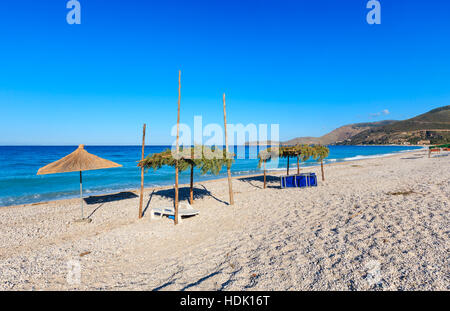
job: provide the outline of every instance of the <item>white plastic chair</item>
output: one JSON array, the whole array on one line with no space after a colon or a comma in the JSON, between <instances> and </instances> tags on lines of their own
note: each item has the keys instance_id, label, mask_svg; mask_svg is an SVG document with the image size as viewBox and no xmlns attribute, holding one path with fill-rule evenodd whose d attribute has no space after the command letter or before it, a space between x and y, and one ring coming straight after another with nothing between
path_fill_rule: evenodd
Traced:
<instances>
[{"instance_id":1,"label":"white plastic chair","mask_svg":"<svg viewBox=\"0 0 450 311\"><path fill-rule=\"evenodd\" d=\"M181 202L180 204L179 202L178 219L178 223L182 223L182 217L198 215L200 211L195 209L187 202ZM163 215L169 216L173 216L175 215L175 211L173 207L153 207L150 212L151 214L151 219L155 219L158 217L154 214L159 214L158 218L162 218Z\"/></svg>"}]
</instances>

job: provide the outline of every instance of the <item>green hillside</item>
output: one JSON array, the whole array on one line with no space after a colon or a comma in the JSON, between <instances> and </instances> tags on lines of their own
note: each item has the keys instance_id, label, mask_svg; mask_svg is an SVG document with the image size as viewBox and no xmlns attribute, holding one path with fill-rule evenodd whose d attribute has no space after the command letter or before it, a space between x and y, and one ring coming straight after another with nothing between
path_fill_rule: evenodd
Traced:
<instances>
[{"instance_id":1,"label":"green hillside","mask_svg":"<svg viewBox=\"0 0 450 311\"><path fill-rule=\"evenodd\" d=\"M325 145L336 144L345 141L350 138L359 133L368 129L374 128L398 122L393 120L385 120L385 121L358 123L346 125L340 127L320 137L298 137L282 143L285 145L310 144L321 144Z\"/></svg>"},{"instance_id":2,"label":"green hillside","mask_svg":"<svg viewBox=\"0 0 450 311\"><path fill-rule=\"evenodd\" d=\"M353 145L364 144L402 144L409 143L411 144L424 143L438 144L450 142L450 105L435 109L410 119L365 130L353 136L343 144Z\"/></svg>"}]
</instances>

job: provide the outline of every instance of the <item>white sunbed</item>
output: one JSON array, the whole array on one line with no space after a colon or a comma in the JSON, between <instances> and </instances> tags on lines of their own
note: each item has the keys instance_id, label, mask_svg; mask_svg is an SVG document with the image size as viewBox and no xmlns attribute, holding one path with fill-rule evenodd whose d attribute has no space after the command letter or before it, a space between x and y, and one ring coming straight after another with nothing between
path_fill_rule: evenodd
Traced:
<instances>
[{"instance_id":1,"label":"white sunbed","mask_svg":"<svg viewBox=\"0 0 450 311\"><path fill-rule=\"evenodd\" d=\"M178 223L182 223L182 217L189 216L193 216L198 215L200 211L195 209L187 202L183 202L179 204L178 217ZM163 218L161 217L165 215L168 216L173 216L175 215L175 211L173 207L153 207L150 212L151 214L151 219L155 219L156 218L155 214L159 214L159 218Z\"/></svg>"}]
</instances>

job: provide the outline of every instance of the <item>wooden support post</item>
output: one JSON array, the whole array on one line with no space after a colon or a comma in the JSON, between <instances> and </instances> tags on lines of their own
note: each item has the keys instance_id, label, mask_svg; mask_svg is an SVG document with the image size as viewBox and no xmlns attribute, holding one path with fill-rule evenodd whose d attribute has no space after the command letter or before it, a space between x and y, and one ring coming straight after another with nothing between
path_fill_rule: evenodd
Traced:
<instances>
[{"instance_id":1,"label":"wooden support post","mask_svg":"<svg viewBox=\"0 0 450 311\"><path fill-rule=\"evenodd\" d=\"M190 187L190 203L191 205L194 204L193 191L193 184L194 166L194 158L195 160L194 152L195 152L194 148L191 148L191 158L192 162L191 164Z\"/></svg>"},{"instance_id":2,"label":"wooden support post","mask_svg":"<svg viewBox=\"0 0 450 311\"><path fill-rule=\"evenodd\" d=\"M226 105L225 96L225 92L223 95L223 107L224 115L225 143L225 154L226 156L228 152L228 148L227 129L226 110ZM229 203L230 205L234 205L234 201L233 194L232 186L231 173L229 165L227 165L228 184L229 186Z\"/></svg>"},{"instance_id":3,"label":"wooden support post","mask_svg":"<svg viewBox=\"0 0 450 311\"><path fill-rule=\"evenodd\" d=\"M321 169L322 177L322 181L325 181L324 173L323 160L321 160Z\"/></svg>"},{"instance_id":4,"label":"wooden support post","mask_svg":"<svg viewBox=\"0 0 450 311\"><path fill-rule=\"evenodd\" d=\"M84 220L84 215L83 198L82 181L82 171L79 172L80 182L80 196L81 212L81 220Z\"/></svg>"},{"instance_id":5,"label":"wooden support post","mask_svg":"<svg viewBox=\"0 0 450 311\"><path fill-rule=\"evenodd\" d=\"M141 219L143 216L143 199L144 193L143 195L144 189L144 166L142 166L141 169L141 184L140 195L139 210L139 214L138 218ZM146 124L144 124L143 127L142 149L141 157L141 161L145 160L144 159L145 151L145 142L146 128Z\"/></svg>"},{"instance_id":6,"label":"wooden support post","mask_svg":"<svg viewBox=\"0 0 450 311\"><path fill-rule=\"evenodd\" d=\"M299 160L299 156L297 156L297 174L300 174L300 167Z\"/></svg>"},{"instance_id":7,"label":"wooden support post","mask_svg":"<svg viewBox=\"0 0 450 311\"><path fill-rule=\"evenodd\" d=\"M264 169L264 189L266 189L266 160L263 161Z\"/></svg>"},{"instance_id":8,"label":"wooden support post","mask_svg":"<svg viewBox=\"0 0 450 311\"><path fill-rule=\"evenodd\" d=\"M191 168L190 183L190 203L191 205L194 204L193 193L193 180L194 166L195 165L191 164Z\"/></svg>"},{"instance_id":9,"label":"wooden support post","mask_svg":"<svg viewBox=\"0 0 450 311\"><path fill-rule=\"evenodd\" d=\"M289 175L289 161L290 157L288 155L287 160L287 175Z\"/></svg>"},{"instance_id":10,"label":"wooden support post","mask_svg":"<svg viewBox=\"0 0 450 311\"><path fill-rule=\"evenodd\" d=\"M178 177L179 169L178 167L179 159L176 159L175 172L175 206L174 221L175 225L178 224L178 214L179 196L178 181ZM179 149L179 132L180 114L180 110L181 88L181 71L179 71L179 83L178 94L179 92L178 99L178 107L177 122L177 126L176 147L176 153L178 157Z\"/></svg>"}]
</instances>

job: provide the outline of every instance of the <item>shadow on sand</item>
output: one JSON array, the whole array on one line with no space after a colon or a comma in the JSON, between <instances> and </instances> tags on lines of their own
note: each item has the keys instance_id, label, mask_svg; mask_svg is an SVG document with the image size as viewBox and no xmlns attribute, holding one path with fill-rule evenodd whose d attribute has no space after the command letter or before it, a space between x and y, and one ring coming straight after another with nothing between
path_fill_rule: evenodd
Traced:
<instances>
[{"instance_id":1,"label":"shadow on sand","mask_svg":"<svg viewBox=\"0 0 450 311\"><path fill-rule=\"evenodd\" d=\"M219 202L228 205L228 203L218 198L211 193L205 186L201 184L196 184L198 185L194 185L194 201L199 199L203 199L205 197L210 197ZM161 190L153 190L148 199L147 203L144 208L143 215L146 213L151 201L152 201L153 196L159 196L166 199L175 200L175 193L174 189L163 189ZM189 201L190 196L189 191L189 187L182 187L178 189L178 197L180 201ZM200 186L201 188L197 187Z\"/></svg>"},{"instance_id":2,"label":"shadow on sand","mask_svg":"<svg viewBox=\"0 0 450 311\"><path fill-rule=\"evenodd\" d=\"M87 219L91 219L91 218L105 203L123 200L130 199L138 197L135 193L131 192L119 192L121 193L103 195L97 196L92 196L85 198L84 197L84 202L89 205L92 205L99 204L90 214L87 218Z\"/></svg>"},{"instance_id":3,"label":"shadow on sand","mask_svg":"<svg viewBox=\"0 0 450 311\"><path fill-rule=\"evenodd\" d=\"M424 157L422 156L418 156L414 157L407 157L399 158L402 160L409 160L420 159Z\"/></svg>"},{"instance_id":4,"label":"shadow on sand","mask_svg":"<svg viewBox=\"0 0 450 311\"><path fill-rule=\"evenodd\" d=\"M174 188L171 189L153 190L150 194L147 202L143 210L143 217L148 209L150 205L151 201L154 196L159 196L174 201ZM216 197L208 190L207 190L205 186L201 184L196 184L198 185L194 185L193 194L194 201L208 196L224 204L229 205L229 203L222 200ZM180 187L179 190L179 200L180 202L185 200L189 202L190 198L190 187Z\"/></svg>"},{"instance_id":5,"label":"shadow on sand","mask_svg":"<svg viewBox=\"0 0 450 311\"><path fill-rule=\"evenodd\" d=\"M208 190L207 190L205 186L201 184L196 184L198 185L194 185L193 194L194 201L206 197L211 197L221 203L228 204L228 203L216 197ZM153 195L154 196L158 196L174 200L174 189L165 189L159 190L151 192L149 203ZM179 190L179 201L187 200L188 201L190 197L190 187L180 187Z\"/></svg>"},{"instance_id":6,"label":"shadow on sand","mask_svg":"<svg viewBox=\"0 0 450 311\"><path fill-rule=\"evenodd\" d=\"M238 178L239 181L245 182L256 188L263 189L264 176L262 175L257 175L259 176L254 176ZM266 175L267 188L280 188L279 184L280 182L280 177L270 176L272 175ZM259 184L255 184L256 181ZM276 183L276 185L273 184Z\"/></svg>"},{"instance_id":7,"label":"shadow on sand","mask_svg":"<svg viewBox=\"0 0 450 311\"><path fill-rule=\"evenodd\" d=\"M130 199L138 197L135 193L131 192L120 192L120 193L104 195L96 196L91 196L83 199L88 205L98 204L101 203L105 203L122 200Z\"/></svg>"}]
</instances>

